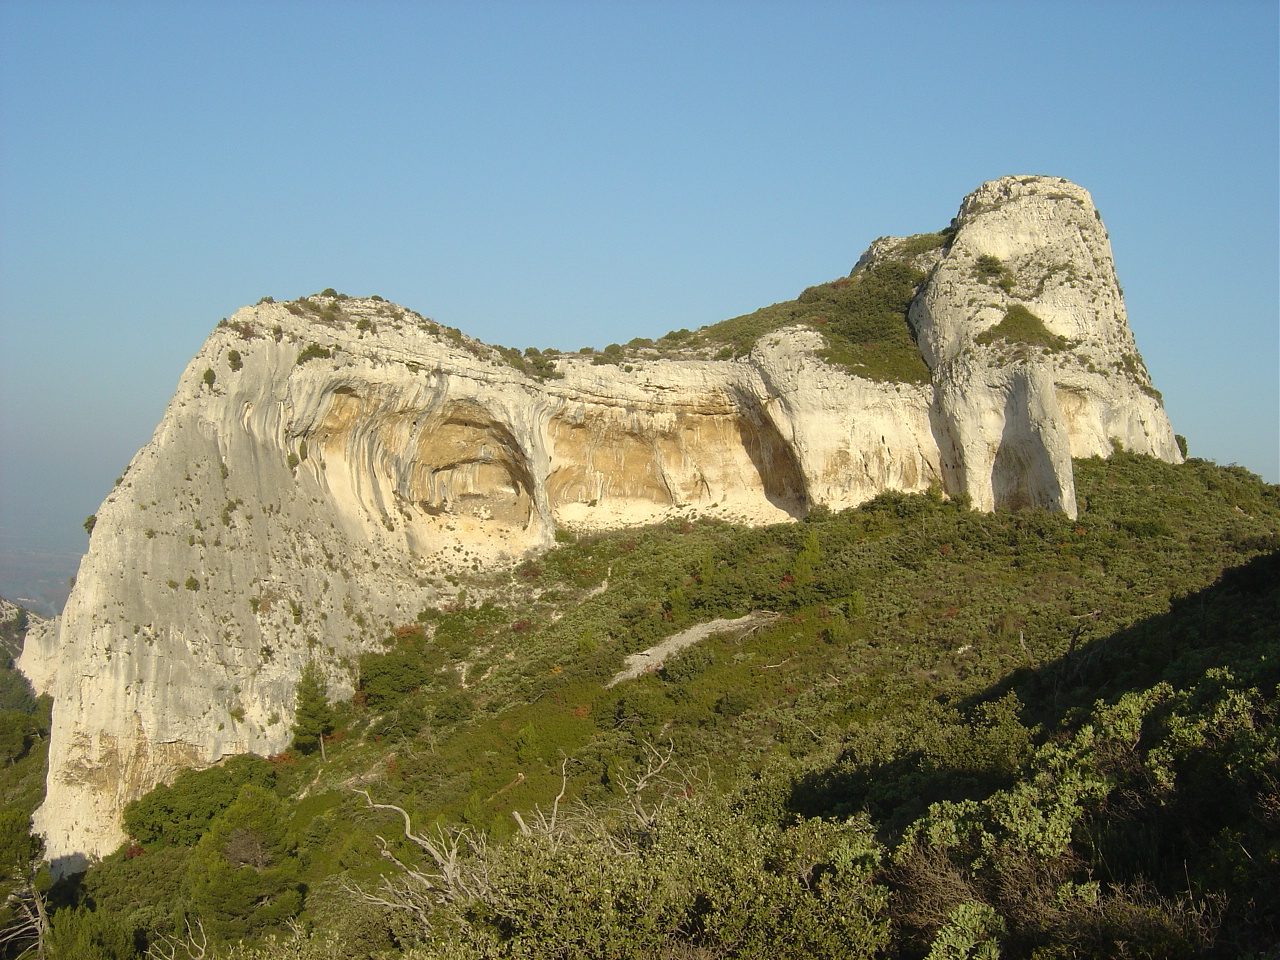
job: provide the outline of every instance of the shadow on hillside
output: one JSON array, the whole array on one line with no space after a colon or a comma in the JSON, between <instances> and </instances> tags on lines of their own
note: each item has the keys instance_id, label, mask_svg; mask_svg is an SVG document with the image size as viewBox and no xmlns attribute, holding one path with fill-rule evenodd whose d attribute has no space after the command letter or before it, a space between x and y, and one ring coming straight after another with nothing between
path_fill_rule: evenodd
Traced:
<instances>
[{"instance_id":1,"label":"shadow on hillside","mask_svg":"<svg viewBox=\"0 0 1280 960\"><path fill-rule=\"evenodd\" d=\"M965 703L965 707L1000 697L1012 689L1026 706L1025 722L1057 723L1073 708L1086 707L1100 699L1112 701L1127 692L1144 689L1164 680L1179 689L1194 685L1211 668L1226 668L1239 679L1265 690L1273 690L1280 681L1280 550L1255 557L1241 566L1229 568L1210 586L1172 600L1169 612L1139 621L1132 626L1093 641L1035 669L1020 670Z\"/></svg>"},{"instance_id":2,"label":"shadow on hillside","mask_svg":"<svg viewBox=\"0 0 1280 960\"><path fill-rule=\"evenodd\" d=\"M852 743L834 763L798 779L789 798L791 811L806 816L848 816L866 809L889 840L939 801L980 800L1014 781L1036 735L1069 724L1098 700L1114 701L1127 692L1145 689L1163 681L1180 690L1195 685L1210 668L1225 668L1238 680L1264 691L1275 691L1280 681L1280 550L1228 569L1212 585L1173 600L1169 611L1078 647L1073 643L1065 655L1034 668L1024 668L957 704L956 722L923 734L924 745L894 759L876 762L874 750ZM875 728L862 731L863 743L876 739Z\"/></svg>"}]
</instances>

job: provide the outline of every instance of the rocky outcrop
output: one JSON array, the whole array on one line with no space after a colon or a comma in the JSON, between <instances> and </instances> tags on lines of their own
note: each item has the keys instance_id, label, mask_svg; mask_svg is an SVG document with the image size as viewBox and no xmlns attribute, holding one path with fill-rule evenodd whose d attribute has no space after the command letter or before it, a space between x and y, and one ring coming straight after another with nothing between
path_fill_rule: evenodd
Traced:
<instances>
[{"instance_id":1,"label":"rocky outcrop","mask_svg":"<svg viewBox=\"0 0 1280 960\"><path fill-rule=\"evenodd\" d=\"M987 183L966 198L954 223L954 237L909 312L921 352L933 373L935 396L932 411L946 489L966 492L979 510L1043 506L1076 515L1070 458L1110 454L1113 444L1173 461L1181 460L1167 417L1139 356L1128 323L1106 231L1087 191L1065 180L1039 177L1005 178ZM1022 334L998 336L1003 327L1017 329L1020 318Z\"/></svg>"},{"instance_id":2,"label":"rocky outcrop","mask_svg":"<svg viewBox=\"0 0 1280 960\"><path fill-rule=\"evenodd\" d=\"M44 618L20 606L0 597L0 666L8 665L11 659L17 657L22 649L24 637L29 629L44 622Z\"/></svg>"},{"instance_id":3,"label":"rocky outcrop","mask_svg":"<svg viewBox=\"0 0 1280 960\"><path fill-rule=\"evenodd\" d=\"M967 197L953 226L932 244L878 240L854 271L887 257L906 257L927 273L907 316L933 379L928 384L880 382L851 375L821 359L823 336L809 325L779 329L761 338L747 356L718 360L695 353L633 356L624 365L572 354L535 367L383 300L327 296L247 307L218 327L184 373L158 430L104 503L63 616L29 633L20 666L38 689L55 697L48 794L36 820L54 859L101 855L122 842L122 806L179 771L243 752L276 753L288 745L295 681L307 661L323 665L336 692L351 685L354 657L439 597L443 577L461 568L488 568L550 545L557 529L604 529L696 514L755 524L801 518L815 503L841 510L889 489L967 494L980 509L1044 507L1075 513L1070 457L1110 453L1113 443L1176 461L1176 441L1132 343L1103 225L1084 189L1052 178L1003 178Z\"/></svg>"}]
</instances>

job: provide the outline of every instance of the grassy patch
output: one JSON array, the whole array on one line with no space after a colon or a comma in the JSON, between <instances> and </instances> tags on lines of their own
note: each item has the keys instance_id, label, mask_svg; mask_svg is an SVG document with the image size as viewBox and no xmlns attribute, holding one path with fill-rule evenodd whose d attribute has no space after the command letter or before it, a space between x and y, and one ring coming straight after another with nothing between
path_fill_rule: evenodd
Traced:
<instances>
[{"instance_id":1,"label":"grassy patch","mask_svg":"<svg viewBox=\"0 0 1280 960\"><path fill-rule=\"evenodd\" d=\"M703 329L694 334L697 343L726 346L735 355L746 355L761 338L788 325L804 324L822 332L826 345L820 355L827 361L861 377L879 381L926 383L931 376L920 355L906 313L925 274L904 259L886 259L835 281L807 288L796 300L781 303ZM937 244L939 235L927 235L929 244Z\"/></svg>"},{"instance_id":2,"label":"grassy patch","mask_svg":"<svg viewBox=\"0 0 1280 960\"><path fill-rule=\"evenodd\" d=\"M983 344L991 344L998 340L1003 340L1009 343L1043 347L1055 353L1069 347L1069 341L1050 332L1045 325L1042 319L1021 304L1013 304L1007 308L1002 322L975 337L976 342Z\"/></svg>"}]
</instances>

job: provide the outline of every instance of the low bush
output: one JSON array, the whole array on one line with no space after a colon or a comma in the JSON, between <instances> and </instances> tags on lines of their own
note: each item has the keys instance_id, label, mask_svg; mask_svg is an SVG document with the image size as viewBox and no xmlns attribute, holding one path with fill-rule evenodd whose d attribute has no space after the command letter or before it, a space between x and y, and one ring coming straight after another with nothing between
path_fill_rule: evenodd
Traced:
<instances>
[{"instance_id":1,"label":"low bush","mask_svg":"<svg viewBox=\"0 0 1280 960\"><path fill-rule=\"evenodd\" d=\"M983 344L991 344L998 340L1003 340L1012 344L1022 344L1043 347L1052 352L1057 352L1069 347L1069 341L1051 333L1041 319L1021 304L1012 304L1006 310L1004 318L996 325L975 337L976 342Z\"/></svg>"},{"instance_id":2,"label":"low bush","mask_svg":"<svg viewBox=\"0 0 1280 960\"><path fill-rule=\"evenodd\" d=\"M331 350L314 343L308 343L300 352L296 360L296 364L301 365L314 359L326 359L331 357Z\"/></svg>"}]
</instances>

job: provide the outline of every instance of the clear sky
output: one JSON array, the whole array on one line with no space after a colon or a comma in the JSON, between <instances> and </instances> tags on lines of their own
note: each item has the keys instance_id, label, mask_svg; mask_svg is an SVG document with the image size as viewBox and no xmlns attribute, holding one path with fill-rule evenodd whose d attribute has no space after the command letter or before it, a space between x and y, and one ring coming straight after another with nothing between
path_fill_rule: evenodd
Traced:
<instances>
[{"instance_id":1,"label":"clear sky","mask_svg":"<svg viewBox=\"0 0 1280 960\"><path fill-rule=\"evenodd\" d=\"M158 422L182 369L219 319L265 295L289 299L331 286L352 295L379 294L492 343L577 349L716 322L795 295L806 286L845 274L872 239L943 228L967 192L1003 174L1062 175L1090 189L1109 229L1137 343L1190 452L1280 480L1277 14L1275 1L895 2L584 0L429 2L6 0L0 6L0 594L33 593L32 577L70 576L86 542L81 526Z\"/></svg>"}]
</instances>

